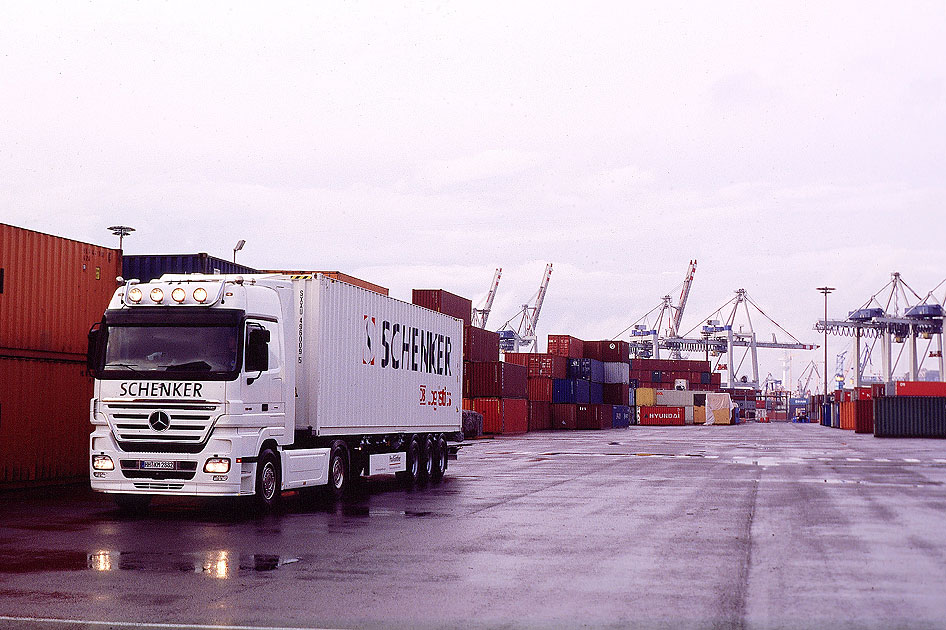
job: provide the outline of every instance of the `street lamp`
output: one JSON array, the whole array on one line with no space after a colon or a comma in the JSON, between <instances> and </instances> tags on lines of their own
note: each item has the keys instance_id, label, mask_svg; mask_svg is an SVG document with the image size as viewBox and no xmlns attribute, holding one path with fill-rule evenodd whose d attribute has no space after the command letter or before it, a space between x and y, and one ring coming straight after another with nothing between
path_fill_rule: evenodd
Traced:
<instances>
[{"instance_id":1,"label":"street lamp","mask_svg":"<svg viewBox=\"0 0 946 630\"><path fill-rule=\"evenodd\" d=\"M828 332L827 319L827 299L829 294L835 290L833 287L823 286L816 289L824 295L824 379L824 394L827 400L828 390L828 353L827 336Z\"/></svg>"},{"instance_id":2,"label":"street lamp","mask_svg":"<svg viewBox=\"0 0 946 630\"><path fill-rule=\"evenodd\" d=\"M242 239L238 241L233 250L233 259L234 265L236 262L236 253L241 250L244 246L246 241Z\"/></svg>"},{"instance_id":3,"label":"street lamp","mask_svg":"<svg viewBox=\"0 0 946 630\"><path fill-rule=\"evenodd\" d=\"M111 231L113 235L119 236L119 250L123 250L122 249L123 238L128 235L136 229L128 226L118 225L106 228Z\"/></svg>"}]
</instances>

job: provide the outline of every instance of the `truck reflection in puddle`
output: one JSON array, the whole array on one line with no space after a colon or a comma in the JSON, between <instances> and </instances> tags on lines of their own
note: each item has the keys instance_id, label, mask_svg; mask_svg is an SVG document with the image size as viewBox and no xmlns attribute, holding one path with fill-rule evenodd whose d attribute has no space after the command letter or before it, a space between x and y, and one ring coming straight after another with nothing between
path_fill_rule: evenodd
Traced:
<instances>
[{"instance_id":1,"label":"truck reflection in puddle","mask_svg":"<svg viewBox=\"0 0 946 630\"><path fill-rule=\"evenodd\" d=\"M217 579L229 579L238 571L273 571L282 566L298 562L299 558L283 558L277 555L267 554L242 555L223 550L202 553L184 554L168 554L141 552L121 552L102 550L87 554L87 567L92 570L101 572L116 571L175 572L190 572L204 574Z\"/></svg>"}]
</instances>

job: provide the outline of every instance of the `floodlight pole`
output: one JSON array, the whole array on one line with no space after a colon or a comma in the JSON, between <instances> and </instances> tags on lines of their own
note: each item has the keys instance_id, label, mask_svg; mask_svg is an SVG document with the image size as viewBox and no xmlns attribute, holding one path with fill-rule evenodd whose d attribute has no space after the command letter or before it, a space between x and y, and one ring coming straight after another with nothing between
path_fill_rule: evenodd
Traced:
<instances>
[{"instance_id":1,"label":"floodlight pole","mask_svg":"<svg viewBox=\"0 0 946 630\"><path fill-rule=\"evenodd\" d=\"M829 294L835 290L833 287L823 286L816 289L824 295L824 377L824 394L826 398L828 394L828 350L827 337L828 333L827 326L827 299Z\"/></svg>"},{"instance_id":2,"label":"floodlight pole","mask_svg":"<svg viewBox=\"0 0 946 630\"><path fill-rule=\"evenodd\" d=\"M123 250L123 240L124 236L130 235L130 233L135 231L135 228L127 226L121 225L117 225L106 228L111 231L113 235L119 236L119 250Z\"/></svg>"}]
</instances>

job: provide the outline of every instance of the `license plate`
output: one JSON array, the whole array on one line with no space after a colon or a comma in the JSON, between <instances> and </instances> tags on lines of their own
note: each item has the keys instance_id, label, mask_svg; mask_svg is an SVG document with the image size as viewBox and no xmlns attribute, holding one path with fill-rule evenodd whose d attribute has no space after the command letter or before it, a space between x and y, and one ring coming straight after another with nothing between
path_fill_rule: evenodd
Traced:
<instances>
[{"instance_id":1,"label":"license plate","mask_svg":"<svg viewBox=\"0 0 946 630\"><path fill-rule=\"evenodd\" d=\"M175 470L175 463L171 461L142 460L139 467L140 469L149 470Z\"/></svg>"}]
</instances>

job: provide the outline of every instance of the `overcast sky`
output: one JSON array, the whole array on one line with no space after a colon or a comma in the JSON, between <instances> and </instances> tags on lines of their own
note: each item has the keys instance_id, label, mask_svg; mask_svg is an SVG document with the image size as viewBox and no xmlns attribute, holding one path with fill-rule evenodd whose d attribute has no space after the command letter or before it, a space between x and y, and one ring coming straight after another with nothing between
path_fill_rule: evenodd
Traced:
<instances>
[{"instance_id":1,"label":"overcast sky","mask_svg":"<svg viewBox=\"0 0 946 630\"><path fill-rule=\"evenodd\" d=\"M691 257L700 261L683 326L689 330L741 288L803 342L820 342L812 327L824 307L816 287L826 283L839 288L828 303L832 315L844 317L899 272L923 296L946 277L946 168L946 9L942 2L657 2L417 3L1 2L0 44L0 221L61 236L116 247L105 227L122 223L138 230L124 242L126 254L207 252L227 259L239 238L248 241L237 260L259 268L338 269L389 287L393 296L410 300L410 288L443 288L476 300L484 297L496 266L504 272L488 327L499 326L536 292L546 261L555 264L539 334L568 333L588 339L613 337L679 287ZM779 351L763 354L763 370L781 376ZM794 355L794 377L813 358L821 361L821 351ZM829 345L831 369L846 340Z\"/></svg>"}]
</instances>

